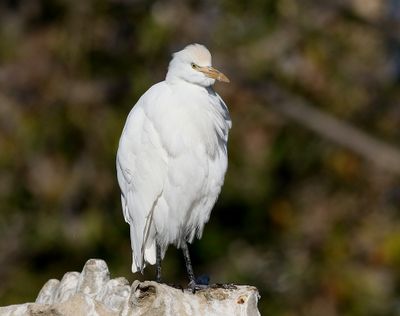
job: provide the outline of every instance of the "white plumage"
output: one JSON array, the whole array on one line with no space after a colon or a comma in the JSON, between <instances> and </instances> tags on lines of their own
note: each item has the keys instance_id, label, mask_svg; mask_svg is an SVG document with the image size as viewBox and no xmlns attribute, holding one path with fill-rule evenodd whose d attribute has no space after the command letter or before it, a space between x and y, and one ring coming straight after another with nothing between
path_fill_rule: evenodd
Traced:
<instances>
[{"instance_id":1,"label":"white plumage","mask_svg":"<svg viewBox=\"0 0 400 316\"><path fill-rule=\"evenodd\" d=\"M156 243L160 246L162 258L169 244L181 247L183 242L191 242L195 236L201 237L204 225L208 220L212 209L220 192L227 167L227 149L228 131L231 126L228 108L211 86L217 80L229 82L228 78L220 72L211 67L211 55L203 45L192 44L173 55L165 81L155 84L140 98L129 114L121 136L117 156L117 174L120 187L123 212L125 221L130 224L130 233L133 256L132 272L142 271L146 264L156 264Z\"/></svg>"}]
</instances>

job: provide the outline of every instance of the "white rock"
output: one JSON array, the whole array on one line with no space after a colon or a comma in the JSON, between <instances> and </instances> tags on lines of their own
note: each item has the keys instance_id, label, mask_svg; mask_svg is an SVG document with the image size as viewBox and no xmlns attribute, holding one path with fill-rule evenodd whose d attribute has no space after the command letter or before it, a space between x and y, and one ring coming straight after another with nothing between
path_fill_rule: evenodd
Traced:
<instances>
[{"instance_id":1,"label":"white rock","mask_svg":"<svg viewBox=\"0 0 400 316\"><path fill-rule=\"evenodd\" d=\"M55 303L60 303L64 302L74 295L75 295L77 290L80 276L80 273L76 272L67 272L63 277L60 283L55 295L54 300Z\"/></svg>"},{"instance_id":2,"label":"white rock","mask_svg":"<svg viewBox=\"0 0 400 316\"><path fill-rule=\"evenodd\" d=\"M190 291L177 289L164 284L160 284L152 281L134 281L131 287L125 278L110 279L108 267L103 260L91 259L85 264L82 273L74 272L69 272L65 274L61 281L53 279L49 280L40 291L35 303L30 303L0 307L0 316L20 316L24 315L59 316L115 316L119 315L126 316L144 315L167 316L225 315L256 316L260 315L257 306L259 295L257 289L251 286L237 286L233 285L224 287L211 286L194 294Z\"/></svg>"},{"instance_id":3,"label":"white rock","mask_svg":"<svg viewBox=\"0 0 400 316\"><path fill-rule=\"evenodd\" d=\"M90 297L94 298L100 294L102 290L105 285L110 279L110 274L106 262L102 260L96 259L89 259L86 263L80 276L78 284L77 292L80 292L90 296Z\"/></svg>"},{"instance_id":4,"label":"white rock","mask_svg":"<svg viewBox=\"0 0 400 316\"><path fill-rule=\"evenodd\" d=\"M42 288L36 300L36 303L43 304L52 304L54 301L55 295L58 289L60 282L59 280L55 279L49 279Z\"/></svg>"}]
</instances>

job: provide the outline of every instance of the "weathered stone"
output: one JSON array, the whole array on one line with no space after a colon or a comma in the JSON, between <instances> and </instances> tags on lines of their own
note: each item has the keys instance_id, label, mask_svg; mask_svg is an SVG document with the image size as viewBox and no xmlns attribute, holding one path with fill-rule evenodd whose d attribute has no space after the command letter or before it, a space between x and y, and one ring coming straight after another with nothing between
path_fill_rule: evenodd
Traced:
<instances>
[{"instance_id":1,"label":"weathered stone","mask_svg":"<svg viewBox=\"0 0 400 316\"><path fill-rule=\"evenodd\" d=\"M43 304L52 304L54 301L54 299L60 283L60 281L56 279L49 279L42 288L36 300L36 303Z\"/></svg>"},{"instance_id":2,"label":"weathered stone","mask_svg":"<svg viewBox=\"0 0 400 316\"><path fill-rule=\"evenodd\" d=\"M35 303L30 303L0 307L0 316L18 316L22 315L39 316L115 316L119 315L126 316L152 315L157 316L236 315L247 316L260 315L257 308L259 296L257 288L249 286L213 286L198 291L194 294L189 290L181 290L151 281L134 281L131 287L125 278L110 279L108 267L103 260L90 259L85 265L82 272L69 272L65 274L61 281L52 279L47 282L40 291Z\"/></svg>"},{"instance_id":3,"label":"weathered stone","mask_svg":"<svg viewBox=\"0 0 400 316\"><path fill-rule=\"evenodd\" d=\"M63 277L56 292L56 294L54 298L55 302L59 302L60 303L64 302L74 295L76 294L78 286L80 275L80 273L76 272L67 272Z\"/></svg>"},{"instance_id":4,"label":"weathered stone","mask_svg":"<svg viewBox=\"0 0 400 316\"><path fill-rule=\"evenodd\" d=\"M102 289L105 285L110 279L110 274L107 265L104 260L94 259L89 259L86 263L81 274L79 279L77 292L83 293L95 299L101 293Z\"/></svg>"}]
</instances>

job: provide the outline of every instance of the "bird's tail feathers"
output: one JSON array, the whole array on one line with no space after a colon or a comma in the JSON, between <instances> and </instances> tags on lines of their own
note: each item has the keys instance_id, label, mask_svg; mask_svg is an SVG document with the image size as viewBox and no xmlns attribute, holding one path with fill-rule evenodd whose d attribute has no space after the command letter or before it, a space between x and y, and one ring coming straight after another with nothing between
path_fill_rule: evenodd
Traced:
<instances>
[{"instance_id":1,"label":"bird's tail feathers","mask_svg":"<svg viewBox=\"0 0 400 316\"><path fill-rule=\"evenodd\" d=\"M148 243L144 249L143 259L140 261L135 259L135 254L133 251L132 256L132 272L135 273L139 271L143 273L144 268L146 267L146 263L153 265L156 263L156 243L154 240L152 243Z\"/></svg>"},{"instance_id":2,"label":"bird's tail feathers","mask_svg":"<svg viewBox=\"0 0 400 316\"><path fill-rule=\"evenodd\" d=\"M133 273L140 271L143 273L146 263L152 264L152 265L156 263L156 248L155 233L155 229L153 221L153 214L158 200L161 194L161 192L157 197L152 206L149 212L146 217L140 219L140 222L135 225L130 224L131 239L133 254L133 258L132 269Z\"/></svg>"}]
</instances>

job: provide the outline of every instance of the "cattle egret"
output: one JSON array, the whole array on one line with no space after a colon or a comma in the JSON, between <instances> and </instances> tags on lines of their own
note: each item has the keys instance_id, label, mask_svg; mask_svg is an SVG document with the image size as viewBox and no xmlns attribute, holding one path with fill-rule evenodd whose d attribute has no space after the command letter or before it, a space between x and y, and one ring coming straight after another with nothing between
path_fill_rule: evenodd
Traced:
<instances>
[{"instance_id":1,"label":"cattle egret","mask_svg":"<svg viewBox=\"0 0 400 316\"><path fill-rule=\"evenodd\" d=\"M142 271L147 264L156 265L156 281L161 282L161 262L170 243L182 249L190 282L189 287L197 286L190 260L187 243L191 243L195 236L200 237L221 189L227 167L227 142L231 121L226 104L212 88L215 81L230 82L226 76L211 66L211 55L207 48L199 44L192 44L173 54L165 80L152 86L138 101L129 114L120 139L116 162L118 180L121 191L122 208L125 220L130 226L130 234L132 250L132 272Z\"/></svg>"}]
</instances>

